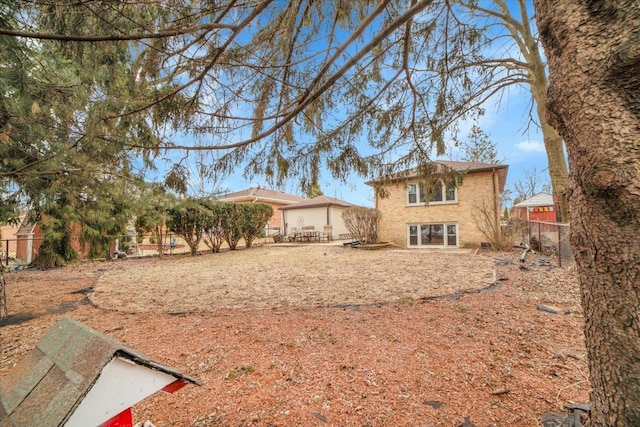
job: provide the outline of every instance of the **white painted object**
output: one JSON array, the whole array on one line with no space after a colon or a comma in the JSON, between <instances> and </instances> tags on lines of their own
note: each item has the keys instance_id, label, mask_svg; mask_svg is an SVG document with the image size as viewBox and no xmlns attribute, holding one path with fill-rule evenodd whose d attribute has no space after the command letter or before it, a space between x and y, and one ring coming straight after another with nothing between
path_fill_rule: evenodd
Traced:
<instances>
[{"instance_id":1,"label":"white painted object","mask_svg":"<svg viewBox=\"0 0 640 427\"><path fill-rule=\"evenodd\" d=\"M140 365L121 357L116 357L105 366L94 384L65 425L65 427L78 427L97 426L109 420L123 411L175 381L175 377L153 369Z\"/></svg>"}]
</instances>

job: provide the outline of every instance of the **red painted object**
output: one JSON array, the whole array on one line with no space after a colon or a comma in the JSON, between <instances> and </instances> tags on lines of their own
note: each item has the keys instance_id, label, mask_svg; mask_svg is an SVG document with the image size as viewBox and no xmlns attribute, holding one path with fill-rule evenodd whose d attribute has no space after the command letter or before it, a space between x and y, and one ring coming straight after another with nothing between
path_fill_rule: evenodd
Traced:
<instances>
[{"instance_id":1,"label":"red painted object","mask_svg":"<svg viewBox=\"0 0 640 427\"><path fill-rule=\"evenodd\" d=\"M173 382L162 388L161 391L171 394L189 384L188 383L188 382L180 380L177 380Z\"/></svg>"},{"instance_id":2,"label":"red painted object","mask_svg":"<svg viewBox=\"0 0 640 427\"><path fill-rule=\"evenodd\" d=\"M122 412L99 426L97 427L133 427L133 420L131 410L131 408L128 408Z\"/></svg>"}]
</instances>

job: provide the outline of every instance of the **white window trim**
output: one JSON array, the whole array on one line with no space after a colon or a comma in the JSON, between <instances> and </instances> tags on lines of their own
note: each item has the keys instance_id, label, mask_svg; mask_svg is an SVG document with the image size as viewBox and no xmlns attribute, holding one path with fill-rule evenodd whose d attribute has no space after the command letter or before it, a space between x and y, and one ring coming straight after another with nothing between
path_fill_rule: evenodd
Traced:
<instances>
[{"instance_id":1,"label":"white window trim","mask_svg":"<svg viewBox=\"0 0 640 427\"><path fill-rule=\"evenodd\" d=\"M407 248L419 248L423 249L427 248L436 249L446 249L459 248L459 238L460 230L458 222L450 222L430 222L412 223L408 223L406 229L406 236ZM442 225L444 232L444 245L422 245L420 239L421 241L421 237L420 228L423 225ZM450 245L446 244L448 241L447 226L454 225L456 228L456 241L455 245ZM414 226L418 227L418 235L419 245L410 245L410 227Z\"/></svg>"},{"instance_id":2,"label":"white window trim","mask_svg":"<svg viewBox=\"0 0 640 427\"><path fill-rule=\"evenodd\" d=\"M420 192L421 184L418 182L408 182L405 188L405 205L408 207L418 206L435 205L443 205L458 204L458 196L457 187L454 188L454 200L446 200L446 193L447 187L442 180L440 181L442 188L443 201L421 202L421 190ZM409 188L412 184L416 189L416 202L412 204L409 200ZM426 199L426 195L424 198Z\"/></svg>"}]
</instances>

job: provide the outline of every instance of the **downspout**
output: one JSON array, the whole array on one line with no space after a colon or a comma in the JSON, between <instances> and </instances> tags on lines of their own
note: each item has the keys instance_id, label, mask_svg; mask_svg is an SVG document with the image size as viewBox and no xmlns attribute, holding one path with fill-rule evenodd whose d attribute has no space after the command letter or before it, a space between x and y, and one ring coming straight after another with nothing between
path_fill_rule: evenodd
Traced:
<instances>
[{"instance_id":1,"label":"downspout","mask_svg":"<svg viewBox=\"0 0 640 427\"><path fill-rule=\"evenodd\" d=\"M282 210L282 219L283 231L282 235L284 236L288 235L288 225L286 219L287 221L287 210L283 209Z\"/></svg>"},{"instance_id":2,"label":"downspout","mask_svg":"<svg viewBox=\"0 0 640 427\"><path fill-rule=\"evenodd\" d=\"M495 211L494 217L496 229L497 232L501 233L500 222L500 204L498 192L498 185L497 181L498 177L496 168L493 168L492 171L493 188L494 196L494 213Z\"/></svg>"}]
</instances>

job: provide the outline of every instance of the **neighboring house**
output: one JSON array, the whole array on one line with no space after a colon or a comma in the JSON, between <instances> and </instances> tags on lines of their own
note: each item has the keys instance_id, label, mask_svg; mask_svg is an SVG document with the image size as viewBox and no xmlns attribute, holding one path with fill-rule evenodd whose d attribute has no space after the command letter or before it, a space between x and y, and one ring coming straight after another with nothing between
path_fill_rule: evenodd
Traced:
<instances>
[{"instance_id":1,"label":"neighboring house","mask_svg":"<svg viewBox=\"0 0 640 427\"><path fill-rule=\"evenodd\" d=\"M258 202L270 205L273 209L274 213L266 228L283 230L285 222L283 218L283 214L279 209L308 199L303 197L297 196L274 190L265 189L258 187L253 187L248 189L223 195L217 198L220 201L242 203L253 203Z\"/></svg>"},{"instance_id":2,"label":"neighboring house","mask_svg":"<svg viewBox=\"0 0 640 427\"><path fill-rule=\"evenodd\" d=\"M520 226L521 237L536 250L555 250L558 248L561 230L557 226L552 224L557 222L556 212L552 195L541 192L515 205L511 211L511 221ZM521 220L516 222L512 220Z\"/></svg>"},{"instance_id":3,"label":"neighboring house","mask_svg":"<svg viewBox=\"0 0 640 427\"><path fill-rule=\"evenodd\" d=\"M536 221L556 222L557 218L552 195L541 192L519 203L515 204L511 211L511 217L514 218Z\"/></svg>"},{"instance_id":4,"label":"neighboring house","mask_svg":"<svg viewBox=\"0 0 640 427\"><path fill-rule=\"evenodd\" d=\"M0 385L0 425L9 427L28 426L54 426L77 427L89 426L110 427L133 427L131 406L159 391L172 393L188 384L202 385L197 380L190 378L171 368L161 364L111 338L101 334L85 325L63 316L37 343L34 349L4 377Z\"/></svg>"},{"instance_id":5,"label":"neighboring house","mask_svg":"<svg viewBox=\"0 0 640 427\"><path fill-rule=\"evenodd\" d=\"M26 215L16 233L16 259L29 265L36 257L44 239L44 234L40 220L36 221L32 221ZM89 254L89 245L81 243L80 234L81 228L78 224L72 225L70 246L77 252L79 258L87 258ZM116 241L111 241L110 252L112 254L116 247Z\"/></svg>"},{"instance_id":6,"label":"neighboring house","mask_svg":"<svg viewBox=\"0 0 640 427\"><path fill-rule=\"evenodd\" d=\"M3 262L8 263L9 259L15 258L17 249L16 234L20 228L20 224L15 225L4 225L0 226L0 257L2 258Z\"/></svg>"},{"instance_id":7,"label":"neighboring house","mask_svg":"<svg viewBox=\"0 0 640 427\"><path fill-rule=\"evenodd\" d=\"M39 222L31 222L28 217L25 217L22 222L15 235L17 240L16 245L16 259L27 264L29 264L35 259L43 240L44 235L42 231Z\"/></svg>"},{"instance_id":8,"label":"neighboring house","mask_svg":"<svg viewBox=\"0 0 640 427\"><path fill-rule=\"evenodd\" d=\"M446 185L444 181L439 181L431 200L426 200L426 193L424 184L417 174L417 169L412 169L366 183L376 189L376 207L381 213L379 228L379 238L401 247L416 248L451 248L476 246L487 241L478 224L483 209L490 213L490 220L495 222L491 225L500 228L500 194L504 189L508 169L507 165L477 163L450 161L434 161L436 176L441 174L437 171L453 170L464 174L464 181L456 187Z\"/></svg>"},{"instance_id":9,"label":"neighboring house","mask_svg":"<svg viewBox=\"0 0 640 427\"><path fill-rule=\"evenodd\" d=\"M339 238L340 234L344 234L349 233L342 218L342 212L348 208L355 206L351 203L323 195L280 208L283 214L285 230L284 235L290 235L294 228L310 227L313 226L315 230L323 231L325 225L330 225L332 228L332 234L334 238Z\"/></svg>"}]
</instances>

